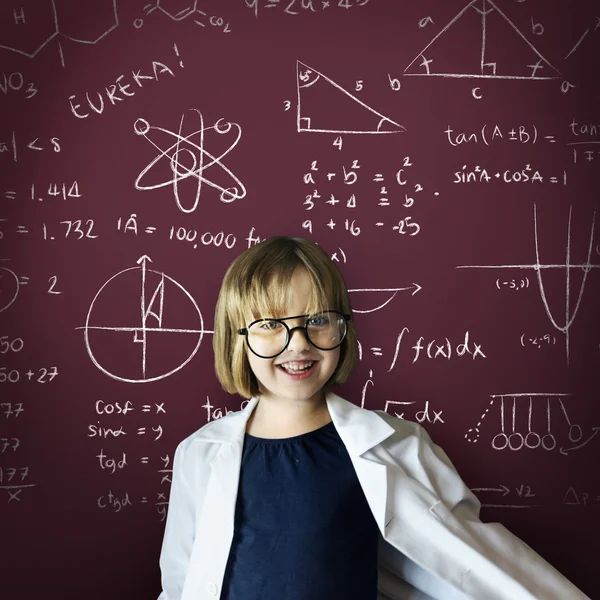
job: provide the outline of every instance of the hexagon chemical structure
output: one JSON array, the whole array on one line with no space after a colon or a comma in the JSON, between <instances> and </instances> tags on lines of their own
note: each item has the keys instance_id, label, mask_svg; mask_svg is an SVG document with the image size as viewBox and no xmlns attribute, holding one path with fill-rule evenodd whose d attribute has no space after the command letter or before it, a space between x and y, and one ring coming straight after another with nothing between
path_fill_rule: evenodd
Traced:
<instances>
[{"instance_id":1,"label":"hexagon chemical structure","mask_svg":"<svg viewBox=\"0 0 600 600\"><path fill-rule=\"evenodd\" d=\"M156 8L160 10L172 19L176 21L183 20L196 11L198 0L157 0L156 4Z\"/></svg>"},{"instance_id":2,"label":"hexagon chemical structure","mask_svg":"<svg viewBox=\"0 0 600 600\"><path fill-rule=\"evenodd\" d=\"M61 9L61 0L20 0L17 6L12 8L6 7L0 10L0 49L6 49L28 57L33 58L58 35L78 43L89 44L96 44L115 29L119 24L117 9L117 0L94 0L94 4L100 9L96 12L105 14L96 15L87 21L98 31L89 31L84 35L77 33L77 24L82 22L75 19L73 23L75 31L67 33L69 22L69 8ZM88 15L90 8L89 3L85 3L84 7L80 6L79 10L86 10L81 14ZM61 60L64 67L64 60L62 49L59 43L59 49Z\"/></svg>"},{"instance_id":3,"label":"hexagon chemical structure","mask_svg":"<svg viewBox=\"0 0 600 600\"><path fill-rule=\"evenodd\" d=\"M197 8L198 0L155 0L154 4L148 4L143 8L145 16L149 16L157 10L167 16L174 21L181 21L195 14L206 17L207 13ZM139 18L134 21L134 26L138 29L143 26L143 19ZM205 25L201 21L194 19L195 24L204 27Z\"/></svg>"}]
</instances>

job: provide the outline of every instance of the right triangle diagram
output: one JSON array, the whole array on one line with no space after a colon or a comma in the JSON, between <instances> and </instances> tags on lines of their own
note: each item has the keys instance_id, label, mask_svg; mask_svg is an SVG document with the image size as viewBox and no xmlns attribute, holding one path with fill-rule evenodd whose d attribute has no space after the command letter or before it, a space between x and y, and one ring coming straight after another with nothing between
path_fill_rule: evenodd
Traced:
<instances>
[{"instance_id":1,"label":"right triangle diagram","mask_svg":"<svg viewBox=\"0 0 600 600\"><path fill-rule=\"evenodd\" d=\"M499 8L492 0L473 0L454 17L413 60L406 68L404 75L454 77L495 78L536 80L559 78L561 73L549 62L545 59L535 47Z\"/></svg>"},{"instance_id":2,"label":"right triangle diagram","mask_svg":"<svg viewBox=\"0 0 600 600\"><path fill-rule=\"evenodd\" d=\"M405 131L404 127L378 112L344 89L332 80L321 73L297 60L297 89L298 93L297 116L297 126L298 132L308 132L346 134L383 134L396 133Z\"/></svg>"}]
</instances>

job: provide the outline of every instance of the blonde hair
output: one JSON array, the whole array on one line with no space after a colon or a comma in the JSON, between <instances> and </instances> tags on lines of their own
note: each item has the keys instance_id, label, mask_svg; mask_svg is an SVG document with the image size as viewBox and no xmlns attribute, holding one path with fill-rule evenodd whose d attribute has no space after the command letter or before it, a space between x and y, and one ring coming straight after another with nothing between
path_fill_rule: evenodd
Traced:
<instances>
[{"instance_id":1,"label":"blonde hair","mask_svg":"<svg viewBox=\"0 0 600 600\"><path fill-rule=\"evenodd\" d=\"M339 311L346 315L352 314L347 288L343 276L325 251L312 241L301 238L280 236L267 239L245 251L232 262L224 277L216 305L213 342L216 375L224 390L232 394L236 393L247 399L259 393L258 383L250 367L247 356L245 336L239 335L238 330L245 327L250 321L258 318L283 316L290 294L290 282L295 269L302 266L308 273L312 286L312 291L306 311L310 314L329 309ZM342 383L348 379L356 361L356 331L350 319L346 337L340 348L340 357L337 367L326 385Z\"/></svg>"}]
</instances>

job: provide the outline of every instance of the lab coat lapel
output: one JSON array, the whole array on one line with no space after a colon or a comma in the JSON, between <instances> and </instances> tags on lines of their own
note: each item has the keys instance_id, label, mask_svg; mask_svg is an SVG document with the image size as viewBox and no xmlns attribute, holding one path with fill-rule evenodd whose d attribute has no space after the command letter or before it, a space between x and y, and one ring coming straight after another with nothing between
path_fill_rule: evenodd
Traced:
<instances>
[{"instance_id":1,"label":"lab coat lapel","mask_svg":"<svg viewBox=\"0 0 600 600\"><path fill-rule=\"evenodd\" d=\"M194 544L190 563L198 567L189 570L182 594L182 600L192 600L205 596L206 591L203 587L208 579L211 586L215 585L215 573L221 572L227 561L234 532L235 510L246 422L256 403L253 398L242 411L213 422L199 432L195 440L196 444L209 444L215 447L204 450L208 455L211 474L208 480L205 494L199 496L197 508L196 539L206 542Z\"/></svg>"},{"instance_id":2,"label":"lab coat lapel","mask_svg":"<svg viewBox=\"0 0 600 600\"><path fill-rule=\"evenodd\" d=\"M434 514L436 508L446 518L445 511L434 494L411 479L381 443L397 431L375 412L365 410L330 393L327 397L328 407L336 428L348 451L360 483L383 538L401 554L394 557L401 562L407 557L416 563L411 567L413 573L419 572L417 579L428 582L428 589L433 591L432 598L463 597L451 595L455 592L435 579L432 573L447 582L457 585L464 571L453 559L452 552L464 549L447 527ZM435 546L438 552L430 551ZM389 553L389 545L385 551Z\"/></svg>"},{"instance_id":3,"label":"lab coat lapel","mask_svg":"<svg viewBox=\"0 0 600 600\"><path fill-rule=\"evenodd\" d=\"M396 431L372 411L365 410L329 391L326 395L327 407L335 427L348 451L362 488L381 532L385 532L387 501L387 466L370 450ZM233 522L241 462L244 435L247 422L258 401L258 398L252 398L243 410L227 418L215 422L199 436L199 440L206 442L220 443L221 447L210 463L212 474L216 484L213 488L210 501L220 508L220 514L227 515L227 532L233 531Z\"/></svg>"},{"instance_id":4,"label":"lab coat lapel","mask_svg":"<svg viewBox=\"0 0 600 600\"><path fill-rule=\"evenodd\" d=\"M386 526L389 521L387 499L388 473L386 464L378 459L371 451L377 445L394 433L394 428L389 425L380 417L373 412L362 409L332 393L328 393L326 399L329 411L336 429L347 449L362 488L380 531L384 535Z\"/></svg>"},{"instance_id":5,"label":"lab coat lapel","mask_svg":"<svg viewBox=\"0 0 600 600\"><path fill-rule=\"evenodd\" d=\"M215 491L218 498L214 499L222 507L222 511L232 517L230 525L233 529L233 515L235 507L243 447L245 429L249 417L257 403L257 399L253 397L241 412L228 418L217 421L212 428L207 429L206 434L202 436L203 441L208 441L221 443L221 447L215 456L210 462L211 472L218 487Z\"/></svg>"}]
</instances>

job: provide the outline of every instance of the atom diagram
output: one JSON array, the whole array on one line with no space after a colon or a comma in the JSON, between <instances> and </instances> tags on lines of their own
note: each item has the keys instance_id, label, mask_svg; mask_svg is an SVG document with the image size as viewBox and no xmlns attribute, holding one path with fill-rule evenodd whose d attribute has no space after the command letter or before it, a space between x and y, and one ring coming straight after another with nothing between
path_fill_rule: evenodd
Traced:
<instances>
[{"instance_id":1,"label":"atom diagram","mask_svg":"<svg viewBox=\"0 0 600 600\"><path fill-rule=\"evenodd\" d=\"M172 185L177 206L183 213L191 213L198 207L203 183L218 190L222 202L229 203L246 196L246 189L239 179L221 162L237 145L241 137L241 128L239 124L228 122L223 119L217 120L214 125L205 127L202 113L196 109L190 109L181 115L178 134L160 127L151 126L145 119L137 119L134 124L135 134L142 136L160 152L142 171L135 181L136 189L145 191L156 189ZM231 144L219 153L210 154L205 148L205 141L210 140L216 147L221 141L218 136L227 136L231 131L235 132L235 139L228 138ZM164 150L149 136L152 130L152 137L166 135L168 140L174 137L176 141ZM189 197L192 197L191 207L186 208L181 201L183 186L189 190ZM152 175L158 179L158 184L148 181ZM211 179L205 174L211 168ZM191 134L184 133L191 129L195 129Z\"/></svg>"}]
</instances>

